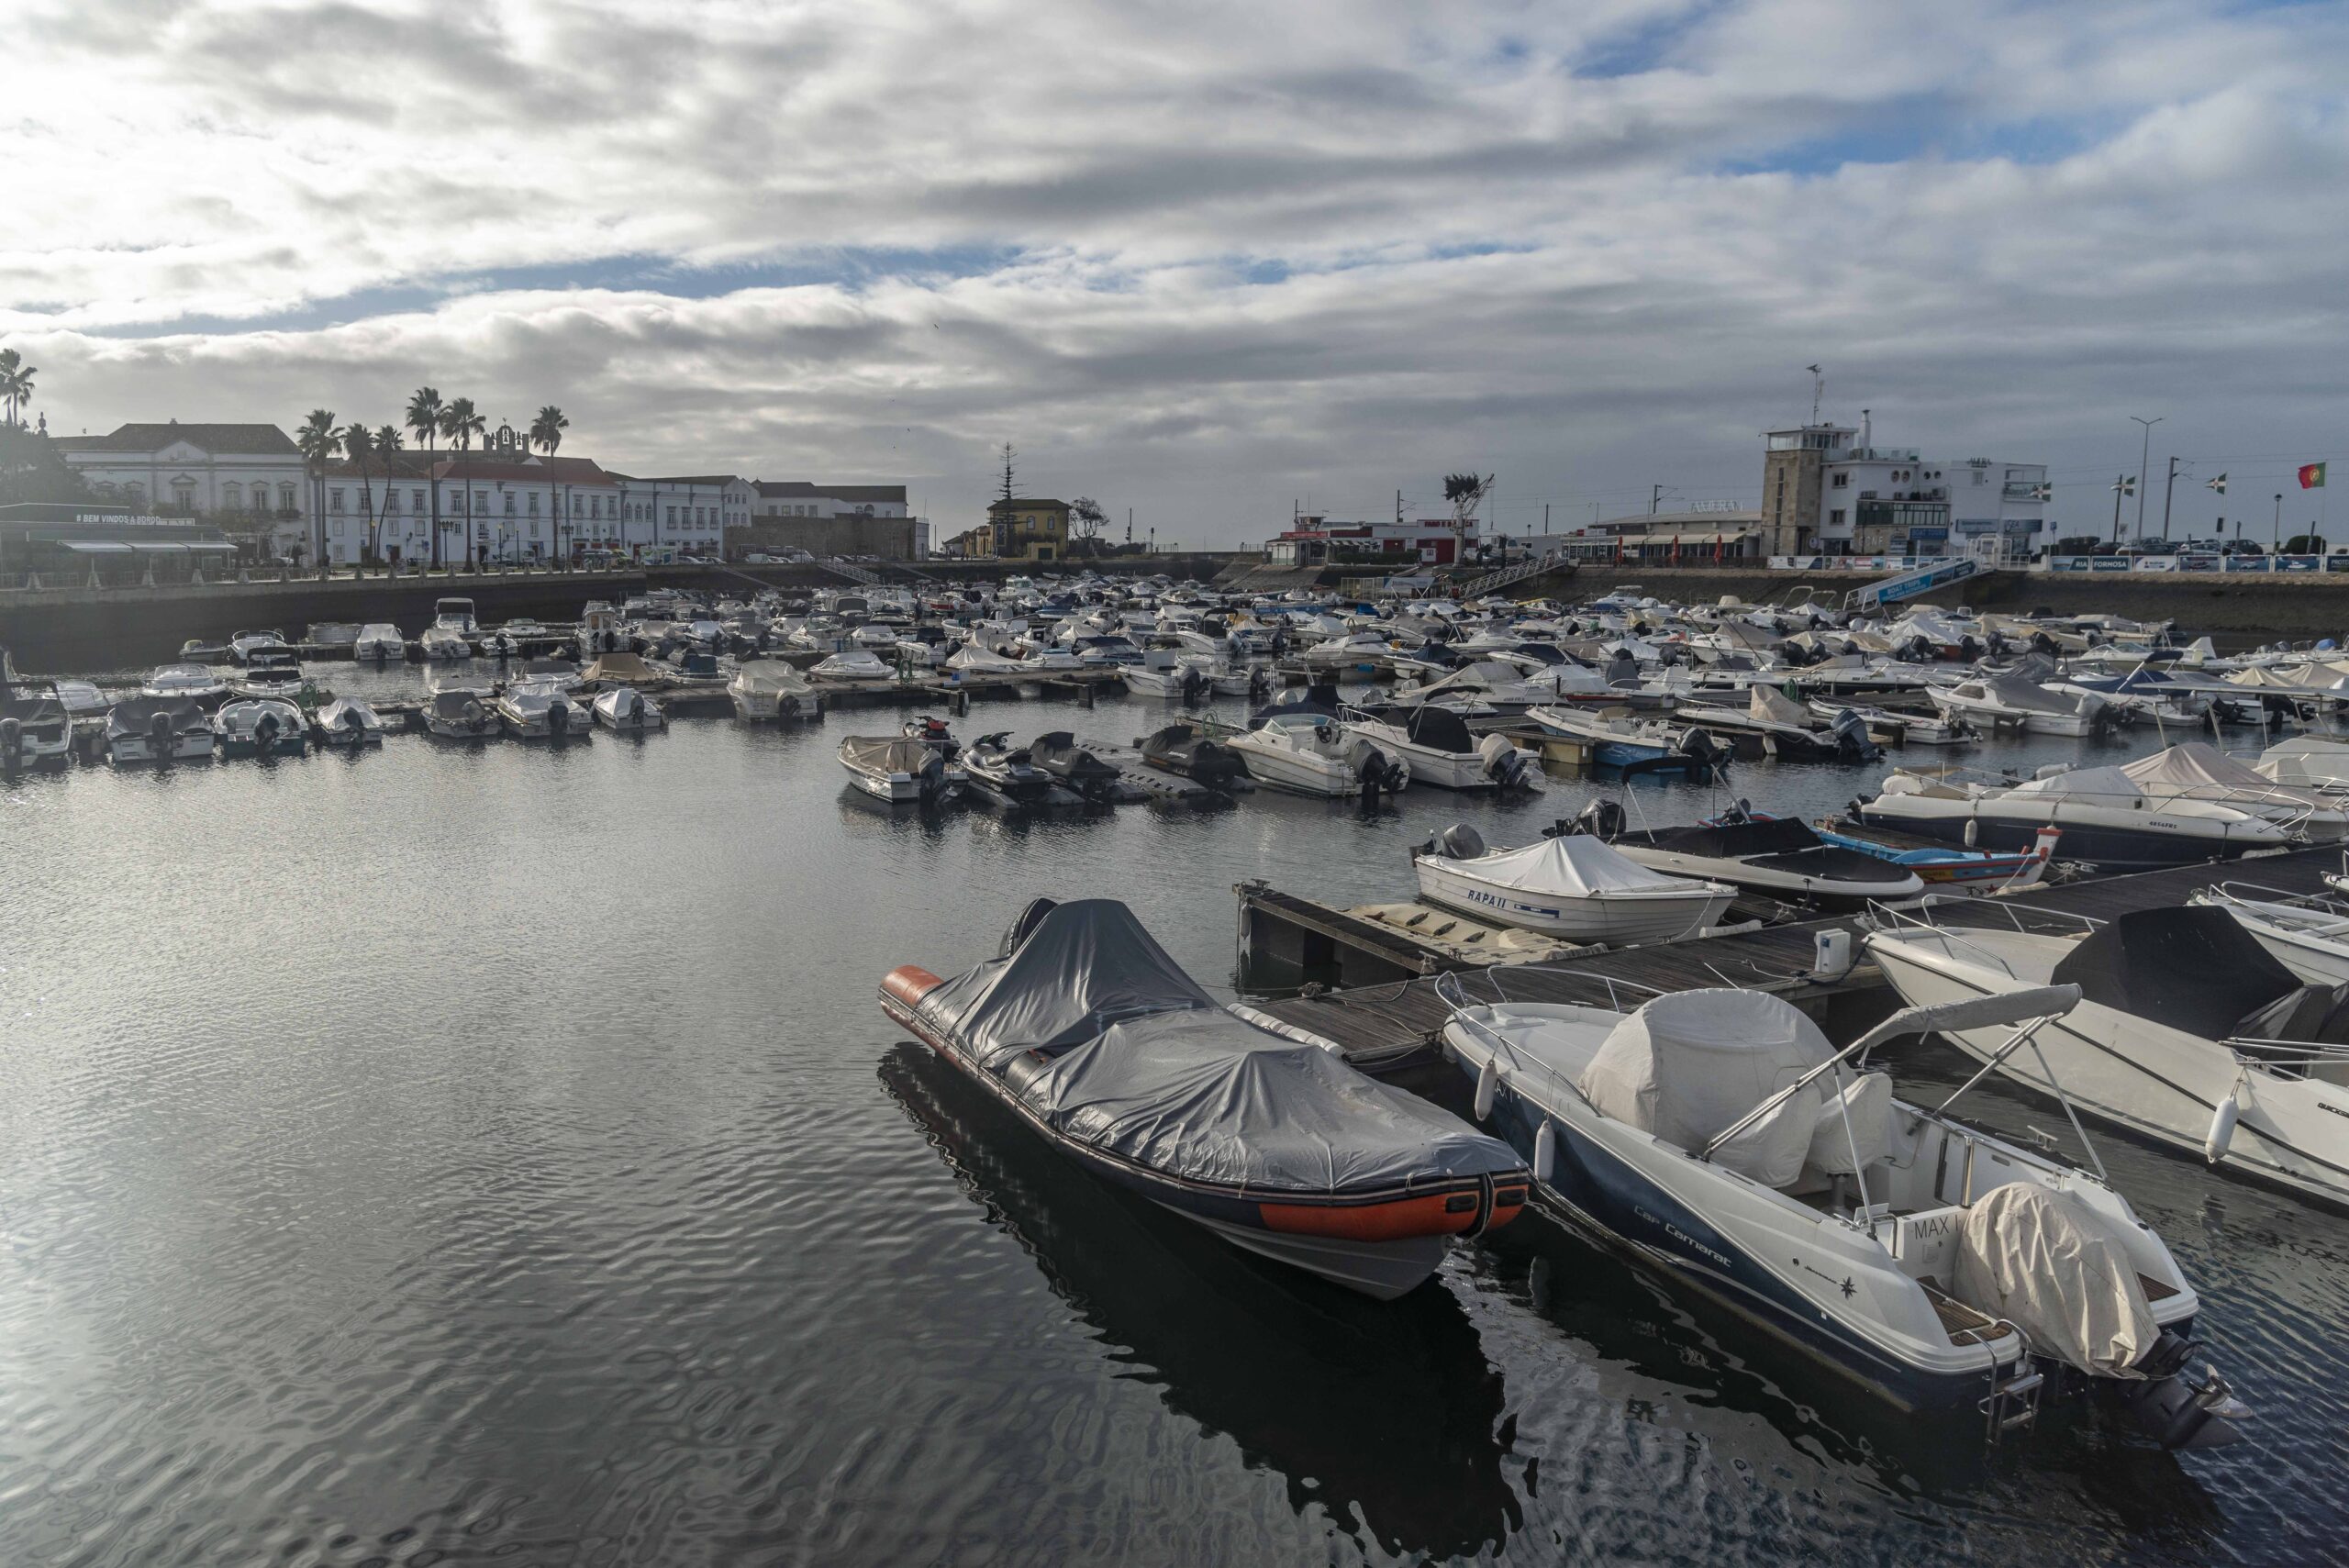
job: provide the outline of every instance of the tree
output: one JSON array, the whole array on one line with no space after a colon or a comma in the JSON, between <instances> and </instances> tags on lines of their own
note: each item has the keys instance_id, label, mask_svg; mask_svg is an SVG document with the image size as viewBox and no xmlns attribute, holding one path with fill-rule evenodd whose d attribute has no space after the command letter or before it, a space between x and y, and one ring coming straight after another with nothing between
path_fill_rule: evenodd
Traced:
<instances>
[{"instance_id":1,"label":"tree","mask_svg":"<svg viewBox=\"0 0 2349 1568\"><path fill-rule=\"evenodd\" d=\"M1453 525L1461 540L1464 541L1464 535L1481 503L1489 493L1496 476L1487 474L1481 478L1473 472L1448 473L1443 482L1444 497L1453 506ZM1455 560L1461 551L1456 544Z\"/></svg>"},{"instance_id":2,"label":"tree","mask_svg":"<svg viewBox=\"0 0 2349 1568\"><path fill-rule=\"evenodd\" d=\"M1097 501L1088 496L1080 495L1071 502L1069 506L1071 545L1083 545L1089 550L1094 547L1108 519L1106 512Z\"/></svg>"},{"instance_id":3,"label":"tree","mask_svg":"<svg viewBox=\"0 0 2349 1568\"><path fill-rule=\"evenodd\" d=\"M427 385L418 388L412 395L404 416L407 428L426 441L428 448L428 475L430 494L429 509L431 533L429 563L436 571L440 565L440 525L438 513L440 488L437 474L437 443L440 418L446 407L437 389Z\"/></svg>"},{"instance_id":4,"label":"tree","mask_svg":"<svg viewBox=\"0 0 2349 1568\"><path fill-rule=\"evenodd\" d=\"M1002 448L1003 468L1000 500L1007 505L1016 498L1014 459L1016 454L1012 442L1007 441Z\"/></svg>"},{"instance_id":5,"label":"tree","mask_svg":"<svg viewBox=\"0 0 2349 1568\"><path fill-rule=\"evenodd\" d=\"M31 502L78 503L94 499L84 479L53 449L49 438L14 424L0 425L0 505Z\"/></svg>"},{"instance_id":6,"label":"tree","mask_svg":"<svg viewBox=\"0 0 2349 1568\"><path fill-rule=\"evenodd\" d=\"M2321 554L2325 552L2327 548L2322 537L2311 534L2299 534L2286 539L2282 553L2292 554Z\"/></svg>"},{"instance_id":7,"label":"tree","mask_svg":"<svg viewBox=\"0 0 2349 1568\"><path fill-rule=\"evenodd\" d=\"M315 408L296 432L295 443L305 461L312 484L312 539L319 564L325 562L323 488L326 467L337 452L339 433L332 411Z\"/></svg>"},{"instance_id":8,"label":"tree","mask_svg":"<svg viewBox=\"0 0 2349 1568\"><path fill-rule=\"evenodd\" d=\"M387 423L378 428L372 437L373 447L384 470L386 481L384 506L376 511L371 521L369 546L371 552L380 558L383 554L382 542L383 525L395 498L392 482L399 468L395 459L405 448L399 428Z\"/></svg>"},{"instance_id":9,"label":"tree","mask_svg":"<svg viewBox=\"0 0 2349 1568\"><path fill-rule=\"evenodd\" d=\"M485 417L477 413L471 399L460 397L451 401L440 415L440 433L456 447L458 453L458 473L464 506L465 559L471 563L473 531L472 511L473 498L465 466L473 440L486 432Z\"/></svg>"},{"instance_id":10,"label":"tree","mask_svg":"<svg viewBox=\"0 0 2349 1568\"><path fill-rule=\"evenodd\" d=\"M369 537L362 547L365 554L373 555L373 497L366 462L373 453L373 436L362 423L355 421L339 434L343 453L358 469L362 489L361 518Z\"/></svg>"},{"instance_id":11,"label":"tree","mask_svg":"<svg viewBox=\"0 0 2349 1568\"><path fill-rule=\"evenodd\" d=\"M0 350L0 399L7 405L7 423L12 426L21 425L21 409L31 398L36 368L24 363L18 351L14 349Z\"/></svg>"},{"instance_id":12,"label":"tree","mask_svg":"<svg viewBox=\"0 0 2349 1568\"><path fill-rule=\"evenodd\" d=\"M529 429L529 439L549 458L553 458L562 444L562 431L568 428L568 420L559 406L549 405L540 408ZM553 553L560 559L567 554L562 547L564 526L568 519L568 508L558 506L552 480L550 476L550 507L557 508L551 525L555 547Z\"/></svg>"}]
</instances>

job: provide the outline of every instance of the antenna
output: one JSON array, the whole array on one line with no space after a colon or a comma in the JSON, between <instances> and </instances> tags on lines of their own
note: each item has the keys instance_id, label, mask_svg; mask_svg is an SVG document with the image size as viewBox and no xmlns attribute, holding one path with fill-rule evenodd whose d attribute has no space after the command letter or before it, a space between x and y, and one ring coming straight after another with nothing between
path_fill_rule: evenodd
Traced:
<instances>
[{"instance_id":1,"label":"antenna","mask_svg":"<svg viewBox=\"0 0 2349 1568\"><path fill-rule=\"evenodd\" d=\"M1810 421L1813 426L1818 425L1823 393L1823 374L1820 364L1814 363L1807 367L1814 379L1814 393Z\"/></svg>"}]
</instances>

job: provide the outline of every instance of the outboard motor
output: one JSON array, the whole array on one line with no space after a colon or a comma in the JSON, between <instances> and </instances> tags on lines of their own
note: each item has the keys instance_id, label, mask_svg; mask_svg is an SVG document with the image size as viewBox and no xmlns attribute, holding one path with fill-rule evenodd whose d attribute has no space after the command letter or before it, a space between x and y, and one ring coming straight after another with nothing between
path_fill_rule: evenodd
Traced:
<instances>
[{"instance_id":1,"label":"outboard motor","mask_svg":"<svg viewBox=\"0 0 2349 1568\"><path fill-rule=\"evenodd\" d=\"M169 712L158 711L150 717L148 727L152 761L166 763L173 760L174 742L174 721Z\"/></svg>"},{"instance_id":2,"label":"outboard motor","mask_svg":"<svg viewBox=\"0 0 2349 1568\"><path fill-rule=\"evenodd\" d=\"M1830 727L1834 739L1837 761L1846 762L1871 763L1881 760L1885 752L1870 739L1865 722L1855 710L1847 707L1840 710Z\"/></svg>"},{"instance_id":3,"label":"outboard motor","mask_svg":"<svg viewBox=\"0 0 2349 1568\"><path fill-rule=\"evenodd\" d=\"M1431 851L1454 860L1470 860L1479 858L1487 852L1487 848L1480 834L1471 825L1461 823L1452 826L1434 837L1430 843Z\"/></svg>"},{"instance_id":4,"label":"outboard motor","mask_svg":"<svg viewBox=\"0 0 2349 1568\"><path fill-rule=\"evenodd\" d=\"M1983 654L1983 646L1977 639L1969 633L1961 637L1957 645L1961 661L1969 664L1979 661Z\"/></svg>"},{"instance_id":5,"label":"outboard motor","mask_svg":"<svg viewBox=\"0 0 2349 1568\"><path fill-rule=\"evenodd\" d=\"M13 717L0 717L0 769L13 773L19 766L22 725L20 720Z\"/></svg>"},{"instance_id":6,"label":"outboard motor","mask_svg":"<svg viewBox=\"0 0 2349 1568\"><path fill-rule=\"evenodd\" d=\"M2136 1418L2146 1434L2166 1450L2188 1450L2221 1447L2243 1440L2233 1420L2250 1413L2214 1368L2206 1364L2199 1381L2188 1380L2185 1364L2198 1344L2165 1328L2132 1369L2142 1376L2114 1385L2120 1404Z\"/></svg>"},{"instance_id":7,"label":"outboard motor","mask_svg":"<svg viewBox=\"0 0 2349 1568\"><path fill-rule=\"evenodd\" d=\"M1188 704L1195 704L1204 700L1212 691L1212 680L1195 666L1186 666L1181 684L1182 700Z\"/></svg>"},{"instance_id":8,"label":"outboard motor","mask_svg":"<svg viewBox=\"0 0 2349 1568\"><path fill-rule=\"evenodd\" d=\"M2057 655L2059 651L2058 646L2051 636L2043 630L2033 631L2029 644L2032 651L2053 657Z\"/></svg>"},{"instance_id":9,"label":"outboard motor","mask_svg":"<svg viewBox=\"0 0 2349 1568\"><path fill-rule=\"evenodd\" d=\"M356 740L363 731L364 724L357 708L347 708L343 713L340 723Z\"/></svg>"},{"instance_id":10,"label":"outboard motor","mask_svg":"<svg viewBox=\"0 0 2349 1568\"><path fill-rule=\"evenodd\" d=\"M548 714L549 729L551 736L560 738L567 735L571 727L572 711L568 703L557 699L549 706Z\"/></svg>"},{"instance_id":11,"label":"outboard motor","mask_svg":"<svg viewBox=\"0 0 2349 1568\"><path fill-rule=\"evenodd\" d=\"M1625 829L1627 818L1621 803L1612 798L1601 797L1590 801L1579 815L1564 827L1565 833L1580 832L1609 843Z\"/></svg>"},{"instance_id":12,"label":"outboard motor","mask_svg":"<svg viewBox=\"0 0 2349 1568\"><path fill-rule=\"evenodd\" d=\"M1691 777L1709 777L1725 771L1732 753L1721 745L1706 730L1698 727L1691 727L1682 734L1675 747L1675 753L1685 759L1687 772Z\"/></svg>"},{"instance_id":13,"label":"outboard motor","mask_svg":"<svg viewBox=\"0 0 2349 1568\"><path fill-rule=\"evenodd\" d=\"M1486 774L1505 789L1523 787L1531 784L1534 764L1527 753L1520 750L1504 736L1488 734L1478 745L1478 753L1484 763Z\"/></svg>"},{"instance_id":14,"label":"outboard motor","mask_svg":"<svg viewBox=\"0 0 2349 1568\"><path fill-rule=\"evenodd\" d=\"M1381 750L1366 741L1358 742L1350 754L1365 799L1374 799L1382 792L1390 795L1398 793L1409 782L1407 765L1389 757Z\"/></svg>"},{"instance_id":15,"label":"outboard motor","mask_svg":"<svg viewBox=\"0 0 2349 1568\"><path fill-rule=\"evenodd\" d=\"M477 699L469 697L461 709L461 717L465 726L476 735L481 733L486 713Z\"/></svg>"},{"instance_id":16,"label":"outboard motor","mask_svg":"<svg viewBox=\"0 0 2349 1568\"><path fill-rule=\"evenodd\" d=\"M1248 697L1252 702L1262 702L1270 696L1273 689L1271 670L1267 667L1258 666L1251 671L1248 684Z\"/></svg>"},{"instance_id":17,"label":"outboard motor","mask_svg":"<svg viewBox=\"0 0 2349 1568\"><path fill-rule=\"evenodd\" d=\"M1054 907L1058 906L1056 901L1049 897L1040 896L1029 902L1005 931L998 947L998 958L1009 959Z\"/></svg>"},{"instance_id":18,"label":"outboard motor","mask_svg":"<svg viewBox=\"0 0 2349 1568\"><path fill-rule=\"evenodd\" d=\"M932 802L941 798L949 787L944 758L933 748L917 774L921 800L925 802Z\"/></svg>"}]
</instances>

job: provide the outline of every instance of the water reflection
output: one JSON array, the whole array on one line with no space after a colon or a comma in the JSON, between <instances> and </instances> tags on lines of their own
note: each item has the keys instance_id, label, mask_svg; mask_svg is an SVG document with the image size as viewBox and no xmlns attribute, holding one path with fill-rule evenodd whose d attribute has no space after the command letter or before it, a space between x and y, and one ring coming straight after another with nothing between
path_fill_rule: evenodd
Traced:
<instances>
[{"instance_id":1,"label":"water reflection","mask_svg":"<svg viewBox=\"0 0 2349 1568\"><path fill-rule=\"evenodd\" d=\"M1504 1385L1458 1301L1442 1287L1425 1287L1397 1302L1378 1305L1251 1258L1145 1203L1104 1185L1057 1156L950 1066L907 1043L890 1051L878 1069L883 1087L947 1159L963 1188L1034 1258L1055 1293L1098 1331L1131 1375L1159 1386L1167 1407L1237 1442L1247 1462L1281 1473L1293 1507L1319 1504L1341 1527L1353 1526L1390 1551L1470 1554L1502 1542L1521 1522L1516 1496L1505 1476Z\"/></svg>"}]
</instances>

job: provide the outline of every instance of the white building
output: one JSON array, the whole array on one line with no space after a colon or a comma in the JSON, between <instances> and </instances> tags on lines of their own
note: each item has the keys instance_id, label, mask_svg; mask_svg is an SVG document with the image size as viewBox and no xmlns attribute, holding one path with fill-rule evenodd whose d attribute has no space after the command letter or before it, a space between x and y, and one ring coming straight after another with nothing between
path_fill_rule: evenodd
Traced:
<instances>
[{"instance_id":1,"label":"white building","mask_svg":"<svg viewBox=\"0 0 2349 1568\"><path fill-rule=\"evenodd\" d=\"M1936 555L1976 552L1996 539L2010 549L2029 550L2041 541L2050 494L2045 464L1979 458L1954 460L1927 459L1919 449L1875 447L1867 420L1858 428L1824 423L1767 431L1761 532L1771 554Z\"/></svg>"},{"instance_id":2,"label":"white building","mask_svg":"<svg viewBox=\"0 0 2349 1568\"><path fill-rule=\"evenodd\" d=\"M673 477L614 476L622 486L623 518L643 532L643 542L652 547L716 557L722 553L725 529L749 524L758 495L751 481L737 475L713 474Z\"/></svg>"},{"instance_id":3,"label":"white building","mask_svg":"<svg viewBox=\"0 0 2349 1568\"><path fill-rule=\"evenodd\" d=\"M306 537L310 511L309 477L298 449L280 428L264 424L184 424L174 421L125 424L107 435L52 438L52 445L102 500L156 515L203 519L248 529L264 519L297 538Z\"/></svg>"},{"instance_id":4,"label":"white building","mask_svg":"<svg viewBox=\"0 0 2349 1568\"><path fill-rule=\"evenodd\" d=\"M863 517L902 518L908 516L907 488L902 485L860 485L795 482L757 482L753 515L761 518L804 518L825 519L841 517Z\"/></svg>"}]
</instances>

